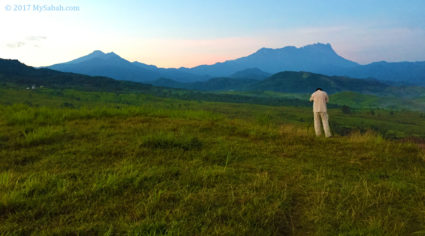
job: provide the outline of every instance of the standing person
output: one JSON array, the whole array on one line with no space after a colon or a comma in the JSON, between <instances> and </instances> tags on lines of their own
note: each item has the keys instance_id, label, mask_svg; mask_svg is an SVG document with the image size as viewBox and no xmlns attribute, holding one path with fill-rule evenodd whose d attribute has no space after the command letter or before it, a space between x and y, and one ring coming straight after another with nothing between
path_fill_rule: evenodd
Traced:
<instances>
[{"instance_id":1,"label":"standing person","mask_svg":"<svg viewBox=\"0 0 425 236\"><path fill-rule=\"evenodd\" d=\"M326 103L327 103L329 99L327 93L320 88L317 88L315 92L312 94L310 98L310 102L313 102L314 124L314 125L316 136L320 136L322 133L321 127L321 123L322 123L324 131L326 137L330 137L331 133L328 120L327 107Z\"/></svg>"}]
</instances>

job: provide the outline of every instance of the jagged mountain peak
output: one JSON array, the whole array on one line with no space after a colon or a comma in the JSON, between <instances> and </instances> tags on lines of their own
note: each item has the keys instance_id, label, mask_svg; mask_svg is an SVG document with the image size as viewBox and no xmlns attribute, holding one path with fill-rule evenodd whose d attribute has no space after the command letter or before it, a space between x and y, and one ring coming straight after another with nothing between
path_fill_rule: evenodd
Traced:
<instances>
[{"instance_id":1,"label":"jagged mountain peak","mask_svg":"<svg viewBox=\"0 0 425 236\"><path fill-rule=\"evenodd\" d=\"M75 64L85 62L90 60L97 59L109 60L114 59L125 60L115 53L113 52L106 53L100 50L96 50L91 53L87 55L76 59L66 63L69 64Z\"/></svg>"},{"instance_id":2,"label":"jagged mountain peak","mask_svg":"<svg viewBox=\"0 0 425 236\"><path fill-rule=\"evenodd\" d=\"M121 58L119 55L113 52L108 52L110 53L106 53L106 56L113 57L120 57Z\"/></svg>"},{"instance_id":3,"label":"jagged mountain peak","mask_svg":"<svg viewBox=\"0 0 425 236\"><path fill-rule=\"evenodd\" d=\"M270 48L264 47L258 50L253 54L251 55L269 55L280 52L281 51L285 50L289 50L298 49L294 46L286 46L288 47L278 48Z\"/></svg>"},{"instance_id":4,"label":"jagged mountain peak","mask_svg":"<svg viewBox=\"0 0 425 236\"><path fill-rule=\"evenodd\" d=\"M332 54L337 55L337 54L333 48L330 43L325 43L327 44L321 43L314 43L316 44L307 45L298 49L308 51L314 52Z\"/></svg>"},{"instance_id":5,"label":"jagged mountain peak","mask_svg":"<svg viewBox=\"0 0 425 236\"><path fill-rule=\"evenodd\" d=\"M328 52L336 53L335 52L330 43L314 43L316 44L312 44L301 47L289 46L284 47L280 48L271 48L263 47L256 51L254 54L261 54L265 55L275 53L287 52L303 50L320 50L321 52L326 51L330 51Z\"/></svg>"},{"instance_id":6,"label":"jagged mountain peak","mask_svg":"<svg viewBox=\"0 0 425 236\"><path fill-rule=\"evenodd\" d=\"M101 50L94 50L93 52L85 56L120 56L114 52L110 52L106 53Z\"/></svg>"},{"instance_id":7,"label":"jagged mountain peak","mask_svg":"<svg viewBox=\"0 0 425 236\"><path fill-rule=\"evenodd\" d=\"M106 55L103 51L99 50L96 50L91 53L84 56L78 58L71 61L67 62L67 64L75 64L80 63L96 58L102 57Z\"/></svg>"},{"instance_id":8,"label":"jagged mountain peak","mask_svg":"<svg viewBox=\"0 0 425 236\"><path fill-rule=\"evenodd\" d=\"M314 48L329 49L333 50L332 45L329 43L323 43L317 42L319 43L316 43L308 45L301 47L302 48Z\"/></svg>"}]
</instances>

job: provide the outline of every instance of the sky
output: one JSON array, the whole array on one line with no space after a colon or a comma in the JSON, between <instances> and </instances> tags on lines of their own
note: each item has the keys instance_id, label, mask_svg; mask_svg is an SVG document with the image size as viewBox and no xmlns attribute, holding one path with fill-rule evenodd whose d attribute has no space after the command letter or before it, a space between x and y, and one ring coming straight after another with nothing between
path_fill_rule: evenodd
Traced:
<instances>
[{"instance_id":1,"label":"sky","mask_svg":"<svg viewBox=\"0 0 425 236\"><path fill-rule=\"evenodd\" d=\"M300 47L318 42L331 44L338 54L350 60L363 64L379 61L425 61L425 0L240 0L123 0L117 1L93 0L0 0L0 58L17 59L30 66L46 66L71 60L98 50L113 52L130 61L137 61L162 67L190 67L233 59L249 55L263 47L280 48L287 46L295 46Z\"/></svg>"}]
</instances>

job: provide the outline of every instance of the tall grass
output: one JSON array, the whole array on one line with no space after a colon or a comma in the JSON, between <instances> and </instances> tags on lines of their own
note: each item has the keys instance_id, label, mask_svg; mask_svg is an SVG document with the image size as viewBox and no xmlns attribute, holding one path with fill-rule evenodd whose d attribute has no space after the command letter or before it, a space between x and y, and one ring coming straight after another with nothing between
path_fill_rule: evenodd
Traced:
<instances>
[{"instance_id":1,"label":"tall grass","mask_svg":"<svg viewBox=\"0 0 425 236\"><path fill-rule=\"evenodd\" d=\"M105 104L101 106L78 106L74 108L20 105L0 105L0 234L99 234L114 235L129 234L152 235L174 234L187 235L401 235L422 234L425 229L425 173L424 151L414 143L387 139L378 131L357 131L343 136L339 135L330 139L314 137L313 128L299 118L311 116L311 111L300 108L276 108L252 105L183 103L158 101L135 106L122 104ZM336 112L333 119L343 115Z\"/></svg>"}]
</instances>

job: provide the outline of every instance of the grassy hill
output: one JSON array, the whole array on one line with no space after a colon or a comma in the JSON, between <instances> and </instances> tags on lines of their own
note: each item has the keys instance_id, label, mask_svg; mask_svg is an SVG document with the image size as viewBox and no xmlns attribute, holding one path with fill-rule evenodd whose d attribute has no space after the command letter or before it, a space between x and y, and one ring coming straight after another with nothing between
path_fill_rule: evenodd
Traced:
<instances>
[{"instance_id":1,"label":"grassy hill","mask_svg":"<svg viewBox=\"0 0 425 236\"><path fill-rule=\"evenodd\" d=\"M178 82L173 80L167 79L158 79L149 83L155 86L160 86L174 88L180 88L193 90L204 91L218 91L241 90L246 90L252 85L258 83L258 80L252 79L248 79L232 78L224 77L222 78L213 78L206 81L202 81L187 83Z\"/></svg>"},{"instance_id":2,"label":"grassy hill","mask_svg":"<svg viewBox=\"0 0 425 236\"><path fill-rule=\"evenodd\" d=\"M425 102L420 97L416 98L390 97L392 96L378 96L363 94L352 92L342 92L331 95L330 99L332 103L342 106L346 105L353 108L362 109L368 109L366 108L375 109L380 109L403 110L414 110L418 111L425 112Z\"/></svg>"},{"instance_id":3,"label":"grassy hill","mask_svg":"<svg viewBox=\"0 0 425 236\"><path fill-rule=\"evenodd\" d=\"M268 235L350 234L355 235L406 235L425 232L424 204L425 192L425 153L416 143L403 140L389 140L388 128L393 129L392 136L405 139L416 134L415 141L425 136L425 118L421 113L378 111L372 114L367 110L345 115L339 108L330 109L331 125L337 136L330 139L313 137L311 108L193 101L164 98L141 94L42 89L31 91L19 89L3 88L0 109L0 223L0 234L131 234L152 235L171 234L194 235L223 235L227 234ZM351 125L353 129L346 135L342 127ZM373 126L377 127L376 132L369 131Z\"/></svg>"}]
</instances>

